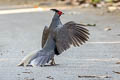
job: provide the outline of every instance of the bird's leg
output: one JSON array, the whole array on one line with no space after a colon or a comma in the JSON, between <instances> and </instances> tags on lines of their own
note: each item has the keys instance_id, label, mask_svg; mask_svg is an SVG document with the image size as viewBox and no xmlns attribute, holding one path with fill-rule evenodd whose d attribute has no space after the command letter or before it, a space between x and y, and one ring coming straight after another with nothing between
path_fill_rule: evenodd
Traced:
<instances>
[{"instance_id":1,"label":"bird's leg","mask_svg":"<svg viewBox=\"0 0 120 80\"><path fill-rule=\"evenodd\" d=\"M51 65L55 65L55 61L54 58L53 58L50 63Z\"/></svg>"}]
</instances>

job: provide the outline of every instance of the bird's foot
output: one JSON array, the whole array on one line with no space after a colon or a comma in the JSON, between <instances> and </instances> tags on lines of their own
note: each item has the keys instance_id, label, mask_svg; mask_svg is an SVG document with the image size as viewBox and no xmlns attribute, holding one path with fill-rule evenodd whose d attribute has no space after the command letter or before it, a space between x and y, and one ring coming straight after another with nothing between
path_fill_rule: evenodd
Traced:
<instances>
[{"instance_id":1,"label":"bird's foot","mask_svg":"<svg viewBox=\"0 0 120 80\"><path fill-rule=\"evenodd\" d=\"M50 65L56 65L55 61L54 60L53 58L50 63Z\"/></svg>"},{"instance_id":2,"label":"bird's foot","mask_svg":"<svg viewBox=\"0 0 120 80\"><path fill-rule=\"evenodd\" d=\"M55 63L51 62L50 65L57 65Z\"/></svg>"}]
</instances>

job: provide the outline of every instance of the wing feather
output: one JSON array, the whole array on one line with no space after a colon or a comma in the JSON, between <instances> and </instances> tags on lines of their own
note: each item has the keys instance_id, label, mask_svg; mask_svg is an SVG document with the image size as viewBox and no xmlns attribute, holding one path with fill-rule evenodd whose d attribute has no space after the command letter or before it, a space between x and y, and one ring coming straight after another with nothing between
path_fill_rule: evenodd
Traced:
<instances>
[{"instance_id":1,"label":"wing feather","mask_svg":"<svg viewBox=\"0 0 120 80\"><path fill-rule=\"evenodd\" d=\"M76 47L81 45L87 41L88 41L89 37L87 36L90 35L89 30L83 27L85 25L74 23L76 22L71 21L69 22L68 22L58 29L56 31L57 35L56 33L55 37L57 49L59 52L60 53L61 53L66 50L70 48L71 44L72 45Z\"/></svg>"},{"instance_id":2,"label":"wing feather","mask_svg":"<svg viewBox=\"0 0 120 80\"><path fill-rule=\"evenodd\" d=\"M43 48L48 38L49 33L49 29L46 25L43 31L42 38L42 48Z\"/></svg>"}]
</instances>

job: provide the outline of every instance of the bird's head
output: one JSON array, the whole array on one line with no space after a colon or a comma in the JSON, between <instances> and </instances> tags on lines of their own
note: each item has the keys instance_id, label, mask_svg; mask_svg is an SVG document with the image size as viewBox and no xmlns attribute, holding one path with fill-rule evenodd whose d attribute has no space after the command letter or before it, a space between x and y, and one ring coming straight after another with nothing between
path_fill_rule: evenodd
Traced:
<instances>
[{"instance_id":1,"label":"bird's head","mask_svg":"<svg viewBox=\"0 0 120 80\"><path fill-rule=\"evenodd\" d=\"M58 14L60 16L64 14L63 12L56 9L49 9L51 10Z\"/></svg>"}]
</instances>

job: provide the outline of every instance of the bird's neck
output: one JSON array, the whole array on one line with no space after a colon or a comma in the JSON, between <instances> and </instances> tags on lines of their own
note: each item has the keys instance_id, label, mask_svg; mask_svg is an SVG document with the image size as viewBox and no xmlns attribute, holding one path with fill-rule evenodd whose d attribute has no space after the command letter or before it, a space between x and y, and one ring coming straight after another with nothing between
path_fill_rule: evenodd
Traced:
<instances>
[{"instance_id":1,"label":"bird's neck","mask_svg":"<svg viewBox=\"0 0 120 80\"><path fill-rule=\"evenodd\" d=\"M53 36L50 34L48 37L48 38L44 47L43 48L44 50L49 51L54 50L55 46L55 41L53 40Z\"/></svg>"},{"instance_id":2,"label":"bird's neck","mask_svg":"<svg viewBox=\"0 0 120 80\"><path fill-rule=\"evenodd\" d=\"M48 38L46 43L44 47L42 48L47 51L52 50L56 49L55 48L54 34L54 29L56 29L56 27L60 24L62 24L60 20L60 17L56 12L55 15L54 15L51 23L49 29L50 30Z\"/></svg>"},{"instance_id":3,"label":"bird's neck","mask_svg":"<svg viewBox=\"0 0 120 80\"><path fill-rule=\"evenodd\" d=\"M56 12L52 19L52 21L49 28L51 29L49 30L54 30L57 26L57 25L61 24L60 17Z\"/></svg>"}]
</instances>

